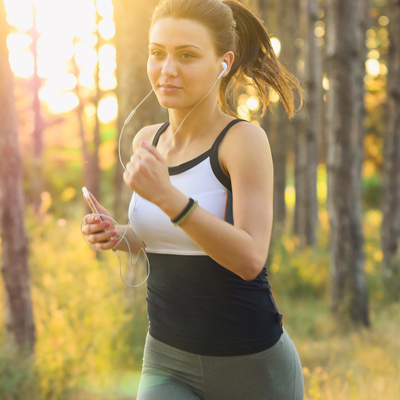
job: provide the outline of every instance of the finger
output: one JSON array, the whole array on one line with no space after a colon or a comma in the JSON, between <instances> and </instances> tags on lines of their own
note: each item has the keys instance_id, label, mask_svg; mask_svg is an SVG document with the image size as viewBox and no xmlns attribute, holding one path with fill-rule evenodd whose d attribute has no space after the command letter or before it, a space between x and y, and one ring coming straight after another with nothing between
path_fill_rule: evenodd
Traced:
<instances>
[{"instance_id":1,"label":"finger","mask_svg":"<svg viewBox=\"0 0 400 400\"><path fill-rule=\"evenodd\" d=\"M90 215L86 215L84 218L85 225L94 224L92 223L97 223L102 220L101 219L97 214L88 214Z\"/></svg>"},{"instance_id":2,"label":"finger","mask_svg":"<svg viewBox=\"0 0 400 400\"><path fill-rule=\"evenodd\" d=\"M134 165L138 163L143 159L144 159L146 154L149 154L147 153L142 152L142 154L136 152L131 156L130 161L130 162Z\"/></svg>"},{"instance_id":3,"label":"finger","mask_svg":"<svg viewBox=\"0 0 400 400\"><path fill-rule=\"evenodd\" d=\"M103 217L99 216L101 215L95 214L93 213L88 219L88 223L89 225L96 224L100 224L104 222Z\"/></svg>"},{"instance_id":4,"label":"finger","mask_svg":"<svg viewBox=\"0 0 400 400\"><path fill-rule=\"evenodd\" d=\"M126 169L129 174L133 174L137 169L133 163L132 162L128 162L126 166ZM136 164L137 166L137 163Z\"/></svg>"},{"instance_id":5,"label":"finger","mask_svg":"<svg viewBox=\"0 0 400 400\"><path fill-rule=\"evenodd\" d=\"M87 238L90 243L99 244L105 244L113 240L113 238L117 238L117 233L114 229L110 231L105 231L101 233L96 233L88 236Z\"/></svg>"},{"instance_id":6,"label":"finger","mask_svg":"<svg viewBox=\"0 0 400 400\"><path fill-rule=\"evenodd\" d=\"M140 147L135 151L135 152L131 158L131 161L136 162L134 161L147 160L158 160L158 159L148 148Z\"/></svg>"},{"instance_id":7,"label":"finger","mask_svg":"<svg viewBox=\"0 0 400 400\"><path fill-rule=\"evenodd\" d=\"M162 156L156 148L157 147L151 146L149 146L146 142L142 142L141 145L142 146L138 149L144 149L148 151L151 154L158 160L160 161L164 161L163 157Z\"/></svg>"},{"instance_id":8,"label":"finger","mask_svg":"<svg viewBox=\"0 0 400 400\"><path fill-rule=\"evenodd\" d=\"M114 239L116 240L109 241L106 243L97 243L92 245L95 249L100 250L109 250L113 249L118 242L120 240L117 238Z\"/></svg>"},{"instance_id":9,"label":"finger","mask_svg":"<svg viewBox=\"0 0 400 400\"><path fill-rule=\"evenodd\" d=\"M90 235L94 233L106 231L107 229L111 227L111 224L107 221L103 223L90 224L86 225L82 230L82 232L86 235Z\"/></svg>"},{"instance_id":10,"label":"finger","mask_svg":"<svg viewBox=\"0 0 400 400\"><path fill-rule=\"evenodd\" d=\"M123 179L126 185L132 189L132 183L131 174L129 172L125 171L124 171L123 175Z\"/></svg>"},{"instance_id":11,"label":"finger","mask_svg":"<svg viewBox=\"0 0 400 400\"><path fill-rule=\"evenodd\" d=\"M104 217L102 220L99 215L93 214L93 216L86 216L84 220L85 221L85 225L83 226L82 231L85 234L89 234L98 231L113 229L115 228L115 225L110 218Z\"/></svg>"}]
</instances>

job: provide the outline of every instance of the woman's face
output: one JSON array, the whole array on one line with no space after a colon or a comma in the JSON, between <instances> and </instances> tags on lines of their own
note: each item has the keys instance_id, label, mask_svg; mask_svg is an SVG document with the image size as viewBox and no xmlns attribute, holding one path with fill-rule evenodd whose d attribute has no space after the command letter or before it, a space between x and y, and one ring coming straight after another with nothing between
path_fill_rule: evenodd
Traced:
<instances>
[{"instance_id":1,"label":"woman's face","mask_svg":"<svg viewBox=\"0 0 400 400\"><path fill-rule=\"evenodd\" d=\"M157 96L159 102L163 107L171 109L184 109L193 106L205 96L222 70L221 62L224 58L217 56L210 32L205 26L192 20L184 19L162 18L155 23L150 33L149 56L147 68L149 78ZM217 97L217 84L210 96Z\"/></svg>"}]
</instances>

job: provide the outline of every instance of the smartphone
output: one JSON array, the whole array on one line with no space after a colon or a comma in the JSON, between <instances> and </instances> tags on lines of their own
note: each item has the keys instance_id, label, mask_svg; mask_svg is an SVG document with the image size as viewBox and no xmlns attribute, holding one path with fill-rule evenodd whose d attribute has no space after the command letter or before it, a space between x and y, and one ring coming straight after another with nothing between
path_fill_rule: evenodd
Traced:
<instances>
[{"instance_id":1,"label":"smartphone","mask_svg":"<svg viewBox=\"0 0 400 400\"><path fill-rule=\"evenodd\" d=\"M96 209L95 205L92 200L86 187L83 187L82 190L84 196L90 208L94 214L99 214L98 210ZM101 216L100 215L101 220L103 220Z\"/></svg>"},{"instance_id":2,"label":"smartphone","mask_svg":"<svg viewBox=\"0 0 400 400\"><path fill-rule=\"evenodd\" d=\"M98 211L90 196L90 195L86 187L83 187L82 190L84 196L89 206L93 213L99 215L100 218L104 223L104 219L100 216ZM104 230L96 232L94 233L101 233L107 231L106 227ZM108 241L106 240L104 241L100 242L102 243L107 243Z\"/></svg>"}]
</instances>

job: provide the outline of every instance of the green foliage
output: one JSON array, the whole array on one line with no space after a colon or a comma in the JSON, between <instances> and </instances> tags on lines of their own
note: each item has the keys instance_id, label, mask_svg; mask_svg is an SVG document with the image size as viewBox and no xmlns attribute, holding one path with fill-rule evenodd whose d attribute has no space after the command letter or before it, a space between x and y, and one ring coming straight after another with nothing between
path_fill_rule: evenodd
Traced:
<instances>
[{"instance_id":1,"label":"green foliage","mask_svg":"<svg viewBox=\"0 0 400 400\"><path fill-rule=\"evenodd\" d=\"M281 291L287 295L295 297L304 296L316 298L320 298L325 296L327 292L329 284L329 266L328 241L329 237L328 232L325 228L328 222L328 217L326 211L320 211L320 218L321 227L317 232L317 242L314 248L308 247L302 250L299 247L299 238L291 236L289 232L285 232L279 237L273 237L273 259L269 267L268 273L274 290L279 295Z\"/></svg>"},{"instance_id":2,"label":"green foliage","mask_svg":"<svg viewBox=\"0 0 400 400\"><path fill-rule=\"evenodd\" d=\"M363 194L363 204L365 209L381 209L381 193L382 189L381 180L381 176L376 173L371 176L363 179L363 188L362 186Z\"/></svg>"},{"instance_id":3,"label":"green foliage","mask_svg":"<svg viewBox=\"0 0 400 400\"><path fill-rule=\"evenodd\" d=\"M32 357L14 349L7 348L4 343L4 339L0 341L0 398L3 400L39 400L39 388L37 384L37 377L33 366L34 362Z\"/></svg>"},{"instance_id":4,"label":"green foliage","mask_svg":"<svg viewBox=\"0 0 400 400\"><path fill-rule=\"evenodd\" d=\"M126 311L125 288L120 279L118 258L112 253L102 253L100 259L96 255L86 244L80 234L80 221L56 219L46 214L40 222L32 216L28 218L28 228L31 246L32 292L37 333L36 364L41 383L41 398L45 400L58 400L66 398L73 391L83 386L85 382L90 380L98 385L107 383L107 377L114 376L119 371L126 370L130 365L140 369L140 362L136 359L132 361L130 352L124 352L124 358L120 354L120 334L131 319L130 313ZM148 322L142 317L141 326L136 325L138 337L141 330L143 338ZM83 206L79 214L84 215ZM136 343L131 343L131 347L135 347Z\"/></svg>"},{"instance_id":5,"label":"green foliage","mask_svg":"<svg viewBox=\"0 0 400 400\"><path fill-rule=\"evenodd\" d=\"M63 130L73 129L68 125L62 128L62 133L57 132L61 139L52 145L47 145L40 164L30 156L23 157L24 192L26 204L32 204L39 176L45 195L49 195L51 201L45 211L49 211L55 218L73 218L76 212L82 205L81 189L84 181L84 163L80 139L76 134L63 139ZM99 161L103 184L101 202L107 206L113 202L109 195L113 193L113 186L116 163L120 161L116 159L116 140L117 134L115 126L106 126L100 130L101 142L99 150ZM94 143L89 143L91 147Z\"/></svg>"},{"instance_id":6,"label":"green foliage","mask_svg":"<svg viewBox=\"0 0 400 400\"><path fill-rule=\"evenodd\" d=\"M35 394L42 400L91 400L133 398L137 388L146 332L148 326L145 301L146 289L145 285L138 289L127 289L120 280L118 260L112 252L97 254L87 246L80 234L80 221L85 212L82 204L70 210L71 218L61 219L44 211L39 217L33 216L29 209L26 222L30 243L31 286L37 335L35 360L26 360L4 350L0 354L0 399L35 399ZM381 267L382 257L379 235L381 213L376 210L368 210L364 216L366 267L371 302L373 327L369 334L351 336L351 340L339 332L330 313L329 294L330 289L329 244L329 220L326 210L321 208L319 215L320 226L315 247L299 250L299 241L287 231L280 237L275 237L271 249L273 256L267 272L280 310L284 315L285 326L298 347L305 371L307 399L334 398L335 390L343 394L343 399L352 391L359 393L368 380L373 381L373 373L381 373L368 367L369 359L364 356L364 352L371 351L373 363L379 364L379 358L386 348L385 360L391 367L390 377L379 375L391 383L400 370L391 357L397 346L389 335L396 335L394 311L389 315L386 311L395 308L394 298L386 292L387 284ZM340 369L335 353L345 360L346 369ZM289 208L287 227L291 226L293 209ZM379 337L381 333L387 342L383 348ZM373 397L353 397L365 400ZM351 345L358 350L354 354ZM380 394L378 384L375 393ZM127 260L122 257L124 267Z\"/></svg>"}]
</instances>

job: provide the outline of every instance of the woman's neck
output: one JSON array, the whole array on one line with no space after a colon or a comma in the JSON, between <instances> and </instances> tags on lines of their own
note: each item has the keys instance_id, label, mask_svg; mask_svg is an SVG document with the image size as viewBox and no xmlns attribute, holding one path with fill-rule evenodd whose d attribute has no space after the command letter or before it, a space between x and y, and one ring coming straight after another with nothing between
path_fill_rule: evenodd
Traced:
<instances>
[{"instance_id":1,"label":"woman's neck","mask_svg":"<svg viewBox=\"0 0 400 400\"><path fill-rule=\"evenodd\" d=\"M187 109L169 109L170 131L171 138L175 133L185 117L186 117L190 111L191 113L185 121L177 134L173 140L173 147L183 147L191 141L200 137L205 137L207 132L211 132L213 126L215 126L224 115L216 103L204 100L205 101L198 105L195 110L191 112L194 106Z\"/></svg>"}]
</instances>

